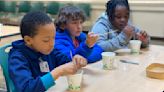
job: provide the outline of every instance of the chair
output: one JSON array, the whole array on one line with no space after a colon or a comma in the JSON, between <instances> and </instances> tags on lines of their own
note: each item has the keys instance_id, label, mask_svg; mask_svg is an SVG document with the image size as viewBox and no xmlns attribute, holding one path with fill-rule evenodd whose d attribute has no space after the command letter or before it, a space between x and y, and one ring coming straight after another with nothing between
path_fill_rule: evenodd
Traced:
<instances>
[{"instance_id":1,"label":"chair","mask_svg":"<svg viewBox=\"0 0 164 92\"><path fill-rule=\"evenodd\" d=\"M57 15L57 14L59 10L60 4L57 2L49 2L47 5L46 9L46 13L52 14L53 15Z\"/></svg>"},{"instance_id":2,"label":"chair","mask_svg":"<svg viewBox=\"0 0 164 92\"><path fill-rule=\"evenodd\" d=\"M17 5L15 1L5 1L4 6L4 12L15 13L16 13L16 9Z\"/></svg>"},{"instance_id":3,"label":"chair","mask_svg":"<svg viewBox=\"0 0 164 92\"><path fill-rule=\"evenodd\" d=\"M91 13L91 5L86 3L78 3L80 4L75 4L75 6L79 7L81 9L85 12L87 18L89 18L91 14L90 11Z\"/></svg>"},{"instance_id":4,"label":"chair","mask_svg":"<svg viewBox=\"0 0 164 92\"><path fill-rule=\"evenodd\" d=\"M4 17L5 16L4 11L4 1L0 1L0 19Z\"/></svg>"},{"instance_id":5,"label":"chair","mask_svg":"<svg viewBox=\"0 0 164 92\"><path fill-rule=\"evenodd\" d=\"M4 4L2 8L4 9L2 9L4 14L5 14L2 19L2 23L6 25L13 25L17 24L15 23L17 15L16 12L17 14L17 2L15 1L4 1Z\"/></svg>"},{"instance_id":6,"label":"chair","mask_svg":"<svg viewBox=\"0 0 164 92\"><path fill-rule=\"evenodd\" d=\"M31 8L30 3L31 5L30 1L20 1L18 7L18 11L17 22L19 25L23 17L26 13L30 11L30 6Z\"/></svg>"},{"instance_id":7,"label":"chair","mask_svg":"<svg viewBox=\"0 0 164 92\"><path fill-rule=\"evenodd\" d=\"M30 11L41 11L45 12L45 10L44 3L42 2L32 2L31 5Z\"/></svg>"},{"instance_id":8,"label":"chair","mask_svg":"<svg viewBox=\"0 0 164 92\"><path fill-rule=\"evenodd\" d=\"M4 73L7 88L8 92L16 92L15 89L15 88L12 81L9 76L8 67L8 57L9 47L11 47L11 44L10 44L0 47L0 64L3 70L3 75Z\"/></svg>"},{"instance_id":9,"label":"chair","mask_svg":"<svg viewBox=\"0 0 164 92\"><path fill-rule=\"evenodd\" d=\"M0 1L0 12L3 12L4 10L4 1Z\"/></svg>"},{"instance_id":10,"label":"chair","mask_svg":"<svg viewBox=\"0 0 164 92\"><path fill-rule=\"evenodd\" d=\"M18 11L20 13L26 13L30 11L30 2L28 1L22 1L20 2L18 8L19 6Z\"/></svg>"}]
</instances>

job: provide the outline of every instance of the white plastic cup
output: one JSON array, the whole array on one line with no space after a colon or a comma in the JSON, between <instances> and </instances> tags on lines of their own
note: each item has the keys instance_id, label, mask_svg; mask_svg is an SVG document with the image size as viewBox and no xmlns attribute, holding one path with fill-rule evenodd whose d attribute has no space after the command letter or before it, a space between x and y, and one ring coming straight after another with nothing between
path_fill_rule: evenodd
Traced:
<instances>
[{"instance_id":1,"label":"white plastic cup","mask_svg":"<svg viewBox=\"0 0 164 92\"><path fill-rule=\"evenodd\" d=\"M132 55L133 54L139 54L140 52L141 45L141 41L139 40L130 40L129 44L130 43L129 45L131 50Z\"/></svg>"},{"instance_id":2,"label":"white plastic cup","mask_svg":"<svg viewBox=\"0 0 164 92\"><path fill-rule=\"evenodd\" d=\"M73 91L79 91L81 88L82 78L83 74L83 70L78 70L76 74L72 75L68 75L67 78L68 86L68 90Z\"/></svg>"},{"instance_id":3,"label":"white plastic cup","mask_svg":"<svg viewBox=\"0 0 164 92\"><path fill-rule=\"evenodd\" d=\"M102 59L103 67L104 70L111 70L115 68L114 65L114 63L116 59L116 54L113 52L104 52L100 55L102 55Z\"/></svg>"}]
</instances>

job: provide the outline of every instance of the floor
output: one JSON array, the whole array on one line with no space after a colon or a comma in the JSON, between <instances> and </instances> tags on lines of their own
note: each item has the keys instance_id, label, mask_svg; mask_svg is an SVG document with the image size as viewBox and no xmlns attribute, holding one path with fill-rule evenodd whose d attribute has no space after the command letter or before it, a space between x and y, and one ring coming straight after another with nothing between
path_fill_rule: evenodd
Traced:
<instances>
[{"instance_id":1,"label":"floor","mask_svg":"<svg viewBox=\"0 0 164 92\"><path fill-rule=\"evenodd\" d=\"M5 44L10 43L16 40L21 39L22 39L20 35L15 35L17 36L12 36L4 38L2 38L0 42L0 46L5 45ZM159 45L163 45L164 47L164 40L151 40L150 44Z\"/></svg>"}]
</instances>

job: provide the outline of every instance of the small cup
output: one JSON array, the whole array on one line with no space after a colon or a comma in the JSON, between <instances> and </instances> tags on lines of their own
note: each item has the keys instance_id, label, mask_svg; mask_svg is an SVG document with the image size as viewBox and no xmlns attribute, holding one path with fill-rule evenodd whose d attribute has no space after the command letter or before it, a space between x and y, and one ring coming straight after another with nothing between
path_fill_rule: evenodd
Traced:
<instances>
[{"instance_id":1,"label":"small cup","mask_svg":"<svg viewBox=\"0 0 164 92\"><path fill-rule=\"evenodd\" d=\"M141 45L141 41L139 40L130 40L130 42L129 46L131 50L131 53L134 54L139 54L140 52Z\"/></svg>"},{"instance_id":2,"label":"small cup","mask_svg":"<svg viewBox=\"0 0 164 92\"><path fill-rule=\"evenodd\" d=\"M113 52L104 52L100 55L102 55L103 69L106 70L111 70L115 68L114 65L114 63L116 59L116 54Z\"/></svg>"},{"instance_id":3,"label":"small cup","mask_svg":"<svg viewBox=\"0 0 164 92\"><path fill-rule=\"evenodd\" d=\"M68 90L73 91L79 91L81 89L81 85L83 73L83 70L78 70L76 74L72 75L68 75L67 78L68 86Z\"/></svg>"}]
</instances>

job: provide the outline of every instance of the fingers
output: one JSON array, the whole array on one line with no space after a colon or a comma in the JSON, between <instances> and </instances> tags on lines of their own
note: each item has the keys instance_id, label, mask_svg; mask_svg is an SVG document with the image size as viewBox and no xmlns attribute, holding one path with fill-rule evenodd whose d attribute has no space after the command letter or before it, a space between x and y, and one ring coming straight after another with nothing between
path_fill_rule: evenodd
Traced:
<instances>
[{"instance_id":1,"label":"fingers","mask_svg":"<svg viewBox=\"0 0 164 92\"><path fill-rule=\"evenodd\" d=\"M77 72L77 68L76 70L74 63L73 65L73 62L69 62L71 63L67 63L56 68L57 69L63 72L59 72L61 73L61 76L72 74L75 74Z\"/></svg>"},{"instance_id":2,"label":"fingers","mask_svg":"<svg viewBox=\"0 0 164 92\"><path fill-rule=\"evenodd\" d=\"M89 32L88 35L90 35L95 34L93 32Z\"/></svg>"},{"instance_id":3,"label":"fingers","mask_svg":"<svg viewBox=\"0 0 164 92\"><path fill-rule=\"evenodd\" d=\"M68 68L66 68L67 70L66 69L67 73L68 74L75 74L77 71L76 65L72 62L70 62Z\"/></svg>"},{"instance_id":4,"label":"fingers","mask_svg":"<svg viewBox=\"0 0 164 92\"><path fill-rule=\"evenodd\" d=\"M75 62L74 60L75 64L75 65L77 68L78 69L82 68L80 67L80 63L78 62L81 62L81 58L77 58L79 57L75 58Z\"/></svg>"},{"instance_id":5,"label":"fingers","mask_svg":"<svg viewBox=\"0 0 164 92\"><path fill-rule=\"evenodd\" d=\"M143 35L145 37L147 37L149 35L145 32L147 31L142 31L140 32L142 36Z\"/></svg>"},{"instance_id":6,"label":"fingers","mask_svg":"<svg viewBox=\"0 0 164 92\"><path fill-rule=\"evenodd\" d=\"M93 47L96 42L97 41L99 36L98 35L93 33L94 32L89 32L91 33L88 33L86 41L86 43L88 46L89 47Z\"/></svg>"},{"instance_id":7,"label":"fingers","mask_svg":"<svg viewBox=\"0 0 164 92\"><path fill-rule=\"evenodd\" d=\"M80 67L83 67L87 65L87 60L86 59L82 57L78 62L79 62Z\"/></svg>"},{"instance_id":8,"label":"fingers","mask_svg":"<svg viewBox=\"0 0 164 92\"><path fill-rule=\"evenodd\" d=\"M126 25L124 29L126 30L133 31L134 29L134 27L130 25L127 25L127 27Z\"/></svg>"},{"instance_id":9,"label":"fingers","mask_svg":"<svg viewBox=\"0 0 164 92\"><path fill-rule=\"evenodd\" d=\"M89 32L91 33L88 33L88 37L91 38L98 40L96 39L100 36L96 34L92 33L94 32Z\"/></svg>"},{"instance_id":10,"label":"fingers","mask_svg":"<svg viewBox=\"0 0 164 92\"><path fill-rule=\"evenodd\" d=\"M123 31L127 36L129 39L133 37L135 35L133 29L134 31L134 27L127 25L129 26L126 26L123 30Z\"/></svg>"},{"instance_id":11,"label":"fingers","mask_svg":"<svg viewBox=\"0 0 164 92\"><path fill-rule=\"evenodd\" d=\"M137 34L137 39L141 41L143 42L141 43L148 44L149 42L148 37L148 33L147 35L146 31L139 31L141 32L135 34Z\"/></svg>"},{"instance_id":12,"label":"fingers","mask_svg":"<svg viewBox=\"0 0 164 92\"><path fill-rule=\"evenodd\" d=\"M60 69L63 71L62 74L63 75L75 74L79 68L80 69L82 67L86 66L87 64L87 62L85 58L79 55L75 55L72 60L72 62L67 63L63 65L59 66L59 70Z\"/></svg>"},{"instance_id":13,"label":"fingers","mask_svg":"<svg viewBox=\"0 0 164 92\"><path fill-rule=\"evenodd\" d=\"M78 67L79 70L82 66L83 67L87 65L87 60L83 57L79 55L75 55L74 57L75 61L73 62L76 62L76 66Z\"/></svg>"}]
</instances>

